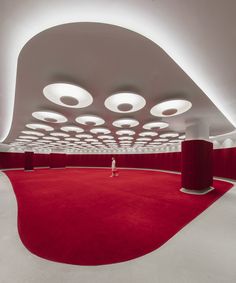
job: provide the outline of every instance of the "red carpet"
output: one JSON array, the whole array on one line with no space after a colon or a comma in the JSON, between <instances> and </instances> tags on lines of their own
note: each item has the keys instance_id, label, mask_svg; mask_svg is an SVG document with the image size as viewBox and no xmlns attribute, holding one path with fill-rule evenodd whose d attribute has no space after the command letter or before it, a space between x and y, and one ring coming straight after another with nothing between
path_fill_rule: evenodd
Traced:
<instances>
[{"instance_id":1,"label":"red carpet","mask_svg":"<svg viewBox=\"0 0 236 283\"><path fill-rule=\"evenodd\" d=\"M203 196L196 196L180 193L180 175L150 171L126 170L119 170L120 175L116 178L110 178L110 169L75 169L40 169L33 172L13 171L6 172L13 185L18 204L18 227L20 236L23 243L32 253L49 260L66 263L82 265L96 265L116 263L136 258L157 249L232 187L230 183L219 181L214 182L215 191Z\"/></svg>"}]
</instances>

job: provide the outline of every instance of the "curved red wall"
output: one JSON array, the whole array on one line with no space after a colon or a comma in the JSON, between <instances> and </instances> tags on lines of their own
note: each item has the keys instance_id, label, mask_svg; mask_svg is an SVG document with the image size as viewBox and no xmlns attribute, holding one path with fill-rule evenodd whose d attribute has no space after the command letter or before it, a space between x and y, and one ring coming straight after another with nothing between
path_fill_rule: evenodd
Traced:
<instances>
[{"instance_id":1,"label":"curved red wall","mask_svg":"<svg viewBox=\"0 0 236 283\"><path fill-rule=\"evenodd\" d=\"M115 156L117 160L117 166L120 167L140 168L161 169L159 170L181 171L181 152L174 152L172 153L144 154L132 154L128 155L124 154L116 155L108 155L104 154L98 155L66 155L66 166L86 166L111 167L111 157ZM226 149L217 149L213 151L213 170L214 176L236 179L236 148L228 148ZM20 168L24 168L25 157L24 153L16 153L0 152L0 169ZM50 167L50 154L33 154L33 167Z\"/></svg>"}]
</instances>

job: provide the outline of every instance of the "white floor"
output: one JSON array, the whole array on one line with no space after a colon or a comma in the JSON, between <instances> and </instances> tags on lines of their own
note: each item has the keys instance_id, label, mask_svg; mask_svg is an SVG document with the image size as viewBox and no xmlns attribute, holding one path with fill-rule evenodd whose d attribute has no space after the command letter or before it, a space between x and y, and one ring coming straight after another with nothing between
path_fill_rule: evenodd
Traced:
<instances>
[{"instance_id":1,"label":"white floor","mask_svg":"<svg viewBox=\"0 0 236 283\"><path fill-rule=\"evenodd\" d=\"M23 246L19 239L16 223L17 219L17 209L15 197L10 182L4 173L0 171L0 283L84 283L164 283L196 283L236 283L236 182L232 189L177 234L159 249L138 259L123 263L104 266L92 267L85 267L61 264L44 260L33 255Z\"/></svg>"}]
</instances>

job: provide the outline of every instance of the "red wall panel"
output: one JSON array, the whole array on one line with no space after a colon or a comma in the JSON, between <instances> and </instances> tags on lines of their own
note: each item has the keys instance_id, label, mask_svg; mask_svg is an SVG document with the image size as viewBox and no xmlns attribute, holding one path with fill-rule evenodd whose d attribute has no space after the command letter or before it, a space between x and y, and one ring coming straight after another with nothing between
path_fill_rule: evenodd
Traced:
<instances>
[{"instance_id":1,"label":"red wall panel","mask_svg":"<svg viewBox=\"0 0 236 283\"><path fill-rule=\"evenodd\" d=\"M14 168L24 168L25 161L25 157L24 153L15 153L1 152L0 155L0 167L1 169Z\"/></svg>"},{"instance_id":2,"label":"red wall panel","mask_svg":"<svg viewBox=\"0 0 236 283\"><path fill-rule=\"evenodd\" d=\"M48 154L34 154L33 162L33 166L36 167L49 167L50 165L50 155Z\"/></svg>"},{"instance_id":3,"label":"red wall panel","mask_svg":"<svg viewBox=\"0 0 236 283\"><path fill-rule=\"evenodd\" d=\"M33 170L34 166L33 168L33 160L34 152L25 152L24 154L25 158L24 167L25 170Z\"/></svg>"},{"instance_id":4,"label":"red wall panel","mask_svg":"<svg viewBox=\"0 0 236 283\"><path fill-rule=\"evenodd\" d=\"M65 154L55 153L51 153L50 156L50 161L49 161L51 169L52 168L62 168L66 166L67 164L67 155Z\"/></svg>"}]
</instances>

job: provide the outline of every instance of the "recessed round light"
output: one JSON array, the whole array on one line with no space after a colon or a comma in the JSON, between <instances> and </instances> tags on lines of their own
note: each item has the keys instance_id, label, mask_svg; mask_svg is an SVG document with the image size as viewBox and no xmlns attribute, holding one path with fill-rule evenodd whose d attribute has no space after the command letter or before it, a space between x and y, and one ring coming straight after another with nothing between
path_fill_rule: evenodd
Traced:
<instances>
[{"instance_id":1,"label":"recessed round light","mask_svg":"<svg viewBox=\"0 0 236 283\"><path fill-rule=\"evenodd\" d=\"M143 128L148 130L155 129L161 129L165 128L169 126L169 124L165 122L149 122L151 123L147 123L143 125Z\"/></svg>"},{"instance_id":2,"label":"recessed round light","mask_svg":"<svg viewBox=\"0 0 236 283\"><path fill-rule=\"evenodd\" d=\"M120 130L115 133L118 135L130 135L128 136L132 135L130 136L135 135L135 131L131 130Z\"/></svg>"},{"instance_id":3,"label":"recessed round light","mask_svg":"<svg viewBox=\"0 0 236 283\"><path fill-rule=\"evenodd\" d=\"M106 99L104 105L105 103L106 108L114 112L123 113L128 113L135 112L141 109L145 106L146 102L144 98L140 95L134 93L128 92L120 92L122 93L117 93L110 96Z\"/></svg>"},{"instance_id":4,"label":"recessed round light","mask_svg":"<svg viewBox=\"0 0 236 283\"><path fill-rule=\"evenodd\" d=\"M32 115L35 118L42 121L52 123L63 123L67 121L67 118L64 116L60 114L55 112L45 111L36 111L38 112L33 112Z\"/></svg>"},{"instance_id":5,"label":"recessed round light","mask_svg":"<svg viewBox=\"0 0 236 283\"><path fill-rule=\"evenodd\" d=\"M21 131L21 133L28 135L42 136L44 136L44 134L36 131Z\"/></svg>"},{"instance_id":6,"label":"recessed round light","mask_svg":"<svg viewBox=\"0 0 236 283\"><path fill-rule=\"evenodd\" d=\"M177 137L180 135L178 133L170 132L166 133L162 134L161 133L160 138L168 138Z\"/></svg>"},{"instance_id":7,"label":"recessed round light","mask_svg":"<svg viewBox=\"0 0 236 283\"><path fill-rule=\"evenodd\" d=\"M155 139L152 141L157 142L167 142L169 140L165 138L158 138L160 139Z\"/></svg>"},{"instance_id":8,"label":"recessed round light","mask_svg":"<svg viewBox=\"0 0 236 283\"><path fill-rule=\"evenodd\" d=\"M104 128L94 128L90 130L91 133L98 134L108 134L112 132L108 129Z\"/></svg>"},{"instance_id":9,"label":"recessed round light","mask_svg":"<svg viewBox=\"0 0 236 283\"><path fill-rule=\"evenodd\" d=\"M123 118L121 119L116 120L112 123L113 125L113 126L121 128L129 128L134 127L140 124L139 123L137 120L128 118Z\"/></svg>"},{"instance_id":10,"label":"recessed round light","mask_svg":"<svg viewBox=\"0 0 236 283\"><path fill-rule=\"evenodd\" d=\"M30 136L26 135L28 136L19 136L19 138L26 139L36 140L39 138L34 136Z\"/></svg>"},{"instance_id":11,"label":"recessed round light","mask_svg":"<svg viewBox=\"0 0 236 283\"><path fill-rule=\"evenodd\" d=\"M69 107L70 108L81 108L89 106L93 101L93 99L90 93L81 87L79 86L67 83L55 83L53 84L48 85L43 89L43 93L46 98L52 102L61 106Z\"/></svg>"},{"instance_id":12,"label":"recessed round light","mask_svg":"<svg viewBox=\"0 0 236 283\"><path fill-rule=\"evenodd\" d=\"M29 140L21 138L16 138L15 141L26 142L24 143L31 142L33 141L31 140Z\"/></svg>"},{"instance_id":13,"label":"recessed round light","mask_svg":"<svg viewBox=\"0 0 236 283\"><path fill-rule=\"evenodd\" d=\"M79 141L79 139L77 138L65 138L66 141Z\"/></svg>"},{"instance_id":14,"label":"recessed round light","mask_svg":"<svg viewBox=\"0 0 236 283\"><path fill-rule=\"evenodd\" d=\"M149 136L153 137L158 135L158 133L150 131L145 131L147 132L143 132L139 133L139 137L140 136L144 137Z\"/></svg>"},{"instance_id":15,"label":"recessed round light","mask_svg":"<svg viewBox=\"0 0 236 283\"><path fill-rule=\"evenodd\" d=\"M126 136L122 137L118 137L118 140L133 140L134 138L129 136Z\"/></svg>"},{"instance_id":16,"label":"recessed round light","mask_svg":"<svg viewBox=\"0 0 236 283\"><path fill-rule=\"evenodd\" d=\"M89 134L79 134L75 136L78 138L93 138L93 136Z\"/></svg>"},{"instance_id":17,"label":"recessed round light","mask_svg":"<svg viewBox=\"0 0 236 283\"><path fill-rule=\"evenodd\" d=\"M185 139L186 137L186 135L182 135L177 138L181 139Z\"/></svg>"},{"instance_id":18,"label":"recessed round light","mask_svg":"<svg viewBox=\"0 0 236 283\"><path fill-rule=\"evenodd\" d=\"M174 100L170 100L164 101L154 106L150 111L152 115L160 117L170 117L178 115L183 113L187 111L192 107L192 103L187 100L181 99L176 99Z\"/></svg>"},{"instance_id":19,"label":"recessed round light","mask_svg":"<svg viewBox=\"0 0 236 283\"><path fill-rule=\"evenodd\" d=\"M48 136L50 137L43 137L43 139L47 140L58 141L59 139L60 138L52 137Z\"/></svg>"},{"instance_id":20,"label":"recessed round light","mask_svg":"<svg viewBox=\"0 0 236 283\"><path fill-rule=\"evenodd\" d=\"M80 116L76 118L76 122L77 122L84 125L92 126L96 126L104 124L106 122L103 119L97 116L93 115L83 115L81 116Z\"/></svg>"},{"instance_id":21,"label":"recessed round light","mask_svg":"<svg viewBox=\"0 0 236 283\"><path fill-rule=\"evenodd\" d=\"M153 139L149 138L138 138L135 140L140 141L151 141Z\"/></svg>"},{"instance_id":22,"label":"recessed round light","mask_svg":"<svg viewBox=\"0 0 236 283\"><path fill-rule=\"evenodd\" d=\"M102 139L114 139L114 137L110 135L100 135L98 136L97 137L97 138Z\"/></svg>"},{"instance_id":23,"label":"recessed round light","mask_svg":"<svg viewBox=\"0 0 236 283\"><path fill-rule=\"evenodd\" d=\"M62 129L60 130L67 132L75 132L78 133L83 132L85 131L81 128L76 126L65 126L60 128Z\"/></svg>"},{"instance_id":24,"label":"recessed round light","mask_svg":"<svg viewBox=\"0 0 236 283\"><path fill-rule=\"evenodd\" d=\"M32 129L38 129L48 131L53 131L54 129L53 127L46 125L42 124L38 124L35 123L31 124L26 124L26 127Z\"/></svg>"},{"instance_id":25,"label":"recessed round light","mask_svg":"<svg viewBox=\"0 0 236 283\"><path fill-rule=\"evenodd\" d=\"M180 140L169 140L169 143L179 143L183 141Z\"/></svg>"},{"instance_id":26,"label":"recessed round light","mask_svg":"<svg viewBox=\"0 0 236 283\"><path fill-rule=\"evenodd\" d=\"M52 136L59 137L68 137L71 135L64 133L58 132L54 132L49 134Z\"/></svg>"}]
</instances>

